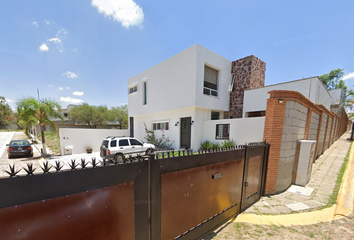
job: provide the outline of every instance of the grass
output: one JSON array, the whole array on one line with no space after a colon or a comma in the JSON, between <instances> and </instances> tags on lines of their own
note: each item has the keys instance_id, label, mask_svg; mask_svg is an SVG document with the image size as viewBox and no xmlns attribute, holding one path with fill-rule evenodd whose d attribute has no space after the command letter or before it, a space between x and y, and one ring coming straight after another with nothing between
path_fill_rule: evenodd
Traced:
<instances>
[{"instance_id":1,"label":"grass","mask_svg":"<svg viewBox=\"0 0 354 240\"><path fill-rule=\"evenodd\" d=\"M24 132L24 130L18 129L14 130L16 129L0 129L0 132Z\"/></svg>"},{"instance_id":2,"label":"grass","mask_svg":"<svg viewBox=\"0 0 354 240\"><path fill-rule=\"evenodd\" d=\"M346 155L346 156L342 165L339 173L338 176L335 187L334 188L327 204L322 207L321 208L321 209L329 207L337 203L337 201L338 195L345 171L348 164L350 151L353 143L351 143L349 150Z\"/></svg>"},{"instance_id":3,"label":"grass","mask_svg":"<svg viewBox=\"0 0 354 240\"><path fill-rule=\"evenodd\" d=\"M60 154L60 148L59 137L57 132L49 131L51 132L46 132L44 133L45 137L46 144L48 148L49 148L56 154ZM39 134L37 138L40 140L41 140L41 135Z\"/></svg>"}]
</instances>

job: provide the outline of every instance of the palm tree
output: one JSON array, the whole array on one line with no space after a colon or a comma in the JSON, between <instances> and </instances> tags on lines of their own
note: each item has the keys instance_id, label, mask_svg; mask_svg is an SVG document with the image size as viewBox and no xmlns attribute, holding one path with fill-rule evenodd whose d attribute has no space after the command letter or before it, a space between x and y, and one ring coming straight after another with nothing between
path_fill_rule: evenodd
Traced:
<instances>
[{"instance_id":1,"label":"palm tree","mask_svg":"<svg viewBox=\"0 0 354 240\"><path fill-rule=\"evenodd\" d=\"M25 126L26 132L28 134L29 128L33 125L40 125L42 141L43 150L43 154L47 154L45 142L44 129L44 125L49 125L56 129L58 128L55 122L50 119L56 118L60 118L63 122L64 119L60 112L61 108L60 104L55 100L48 98L40 99L36 100L35 98L31 97L22 97L17 103L17 111L19 115L20 123Z\"/></svg>"}]
</instances>

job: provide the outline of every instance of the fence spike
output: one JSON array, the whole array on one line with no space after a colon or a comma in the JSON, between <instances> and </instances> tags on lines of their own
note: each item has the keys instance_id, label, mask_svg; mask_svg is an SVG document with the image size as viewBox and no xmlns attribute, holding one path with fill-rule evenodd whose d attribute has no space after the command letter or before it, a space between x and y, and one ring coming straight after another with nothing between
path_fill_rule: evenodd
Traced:
<instances>
[{"instance_id":1,"label":"fence spike","mask_svg":"<svg viewBox=\"0 0 354 240\"><path fill-rule=\"evenodd\" d=\"M33 163L27 163L27 168L23 168L27 173L28 175L32 175L33 173L36 169L37 168L33 168Z\"/></svg>"},{"instance_id":2,"label":"fence spike","mask_svg":"<svg viewBox=\"0 0 354 240\"><path fill-rule=\"evenodd\" d=\"M43 163L43 166L44 167L40 166L43 171L43 173L48 173L49 171L52 167L53 166L48 164L50 163L47 161Z\"/></svg>"},{"instance_id":3,"label":"fence spike","mask_svg":"<svg viewBox=\"0 0 354 240\"><path fill-rule=\"evenodd\" d=\"M96 158L94 157L91 158L91 163L94 169L98 164L96 161Z\"/></svg>"},{"instance_id":4,"label":"fence spike","mask_svg":"<svg viewBox=\"0 0 354 240\"><path fill-rule=\"evenodd\" d=\"M61 162L58 160L56 160L55 163L54 169L55 168L57 172L61 170L64 165L61 165Z\"/></svg>"},{"instance_id":5,"label":"fence spike","mask_svg":"<svg viewBox=\"0 0 354 240\"><path fill-rule=\"evenodd\" d=\"M12 165L12 166L9 164L10 171L6 170L3 170L11 176L9 177L13 177L16 176L17 173L20 172L21 169L16 171L15 168L15 164Z\"/></svg>"},{"instance_id":6,"label":"fence spike","mask_svg":"<svg viewBox=\"0 0 354 240\"><path fill-rule=\"evenodd\" d=\"M81 158L81 166L83 170L86 166L87 166L88 162L87 163L85 158Z\"/></svg>"},{"instance_id":7,"label":"fence spike","mask_svg":"<svg viewBox=\"0 0 354 240\"><path fill-rule=\"evenodd\" d=\"M75 159L71 159L71 163L70 161L69 165L71 169L71 170L75 170L78 165L78 162L77 164Z\"/></svg>"}]
</instances>

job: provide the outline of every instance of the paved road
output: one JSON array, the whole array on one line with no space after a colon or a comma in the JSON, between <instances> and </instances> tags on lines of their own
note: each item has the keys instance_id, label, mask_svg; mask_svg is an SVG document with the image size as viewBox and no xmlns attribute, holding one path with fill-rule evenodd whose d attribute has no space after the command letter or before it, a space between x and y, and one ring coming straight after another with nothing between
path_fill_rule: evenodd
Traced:
<instances>
[{"instance_id":1,"label":"paved road","mask_svg":"<svg viewBox=\"0 0 354 240\"><path fill-rule=\"evenodd\" d=\"M33 149L33 157L17 157L9 159L6 151L7 147L6 144L7 144L12 140L21 140L28 139L26 135L22 132L0 132L0 178L9 176L5 171L5 170L9 170L9 165L11 165L15 164L15 168L19 170L20 169L27 166L27 163L33 163L34 166L37 170L40 169L40 161L41 157L39 152L34 146ZM22 174L26 175L26 173L23 169L19 172L20 176Z\"/></svg>"}]
</instances>

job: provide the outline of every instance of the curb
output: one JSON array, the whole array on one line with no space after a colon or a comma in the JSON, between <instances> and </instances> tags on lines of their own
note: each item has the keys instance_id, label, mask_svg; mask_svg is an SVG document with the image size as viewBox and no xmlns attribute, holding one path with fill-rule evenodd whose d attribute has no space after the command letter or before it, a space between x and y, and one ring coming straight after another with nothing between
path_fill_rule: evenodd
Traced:
<instances>
[{"instance_id":1,"label":"curb","mask_svg":"<svg viewBox=\"0 0 354 240\"><path fill-rule=\"evenodd\" d=\"M348 164L344 174L343 179L338 195L337 200L337 204L325 209L317 210L311 212L297 213L293 214L275 215L262 215L242 213L235 218L235 222L239 222L246 223L264 225L280 225L284 226L299 225L305 225L316 224L322 222L326 222L342 218L349 215L353 212L354 190L354 180L353 182L354 174L354 144L352 144L350 150Z\"/></svg>"}]
</instances>

